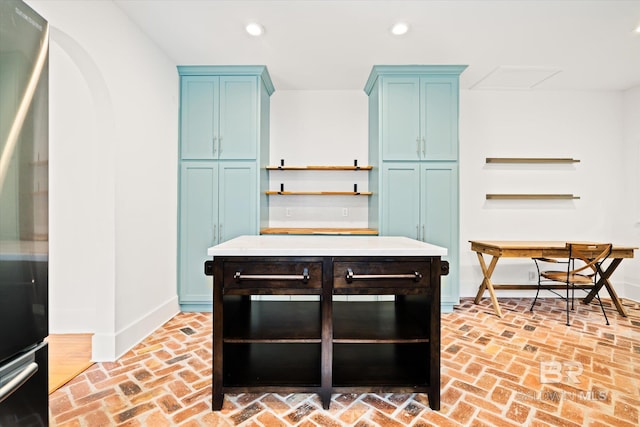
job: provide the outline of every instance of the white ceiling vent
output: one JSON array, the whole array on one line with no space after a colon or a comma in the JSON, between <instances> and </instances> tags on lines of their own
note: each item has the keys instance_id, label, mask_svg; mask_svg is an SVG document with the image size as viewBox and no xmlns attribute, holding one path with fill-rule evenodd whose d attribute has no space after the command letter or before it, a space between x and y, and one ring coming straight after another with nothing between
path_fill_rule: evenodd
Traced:
<instances>
[{"instance_id":1,"label":"white ceiling vent","mask_svg":"<svg viewBox=\"0 0 640 427\"><path fill-rule=\"evenodd\" d=\"M524 90L531 89L548 79L562 71L561 69L554 68L523 66L499 66L473 85L470 89L507 90Z\"/></svg>"}]
</instances>

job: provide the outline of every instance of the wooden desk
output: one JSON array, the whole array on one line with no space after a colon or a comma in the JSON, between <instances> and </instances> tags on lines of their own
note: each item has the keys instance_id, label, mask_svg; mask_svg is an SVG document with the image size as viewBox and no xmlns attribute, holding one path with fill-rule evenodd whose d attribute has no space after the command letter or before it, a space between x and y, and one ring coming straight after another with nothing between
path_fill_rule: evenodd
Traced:
<instances>
[{"instance_id":1,"label":"wooden desk","mask_svg":"<svg viewBox=\"0 0 640 427\"><path fill-rule=\"evenodd\" d=\"M485 292L488 289L496 315L503 317L495 293L495 289L537 289L537 285L525 284L493 284L491 278L500 257L511 258L535 258L539 257L556 258L568 258L568 252L565 241L475 241L471 240L471 250L476 252L484 277L475 299L477 305ZM614 245L610 257L610 262L597 283L583 301L588 304L604 285L620 315L626 317L627 315L609 279L624 258L633 258L636 247ZM484 258L484 254L493 256L488 267ZM559 286L563 288L564 284Z\"/></svg>"}]
</instances>

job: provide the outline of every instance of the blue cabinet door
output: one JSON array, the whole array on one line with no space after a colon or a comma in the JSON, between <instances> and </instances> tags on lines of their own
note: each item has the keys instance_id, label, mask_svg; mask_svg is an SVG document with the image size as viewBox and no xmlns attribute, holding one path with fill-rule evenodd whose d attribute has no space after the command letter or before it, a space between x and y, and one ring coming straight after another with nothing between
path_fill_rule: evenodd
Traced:
<instances>
[{"instance_id":1,"label":"blue cabinet door","mask_svg":"<svg viewBox=\"0 0 640 427\"><path fill-rule=\"evenodd\" d=\"M207 256L207 249L217 243L219 234L218 227L218 167L217 162L183 162L181 166L179 236L179 292L180 304L212 304L212 277L203 275L203 266Z\"/></svg>"},{"instance_id":2,"label":"blue cabinet door","mask_svg":"<svg viewBox=\"0 0 640 427\"><path fill-rule=\"evenodd\" d=\"M443 310L449 311L453 309L453 305L458 304L459 288L458 270L459 250L458 219L458 168L456 162L422 162L420 166L420 193L421 205L420 210L421 240L447 248L448 254L444 259L450 263L450 272L448 276L443 276L441 284L441 301Z\"/></svg>"},{"instance_id":3,"label":"blue cabinet door","mask_svg":"<svg viewBox=\"0 0 640 427\"><path fill-rule=\"evenodd\" d=\"M241 235L254 235L258 233L259 218L257 213L258 205L258 183L256 162L224 161L219 161L219 183L218 187L219 207L219 243L223 242Z\"/></svg>"},{"instance_id":4,"label":"blue cabinet door","mask_svg":"<svg viewBox=\"0 0 640 427\"><path fill-rule=\"evenodd\" d=\"M218 88L218 78L209 76L182 76L181 81L181 112L180 123L181 159L213 159L217 157L217 140L218 118L217 112Z\"/></svg>"},{"instance_id":5,"label":"blue cabinet door","mask_svg":"<svg viewBox=\"0 0 640 427\"><path fill-rule=\"evenodd\" d=\"M258 114L258 77L252 76L220 76L220 83L219 121L218 152L218 159L256 159L257 154L259 125Z\"/></svg>"},{"instance_id":6,"label":"blue cabinet door","mask_svg":"<svg viewBox=\"0 0 640 427\"><path fill-rule=\"evenodd\" d=\"M426 78L421 78L420 110L421 148L421 158L425 160L456 160L458 156L458 78L433 76Z\"/></svg>"},{"instance_id":7,"label":"blue cabinet door","mask_svg":"<svg viewBox=\"0 0 640 427\"><path fill-rule=\"evenodd\" d=\"M380 234L390 236L405 236L419 240L420 222L420 199L419 195L420 179L420 168L418 162L395 162L391 163L385 162L382 168L382 190L380 195L381 219Z\"/></svg>"},{"instance_id":8,"label":"blue cabinet door","mask_svg":"<svg viewBox=\"0 0 640 427\"><path fill-rule=\"evenodd\" d=\"M381 114L380 118L382 155L383 160L419 160L421 147L420 132L420 87L418 78L406 77L384 77L382 85Z\"/></svg>"}]
</instances>

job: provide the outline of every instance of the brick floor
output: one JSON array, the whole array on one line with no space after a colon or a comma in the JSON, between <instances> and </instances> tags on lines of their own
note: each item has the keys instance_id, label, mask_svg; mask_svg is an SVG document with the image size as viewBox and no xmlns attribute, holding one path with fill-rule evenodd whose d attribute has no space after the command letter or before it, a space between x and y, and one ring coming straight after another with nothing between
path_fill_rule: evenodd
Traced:
<instances>
[{"instance_id":1,"label":"brick floor","mask_svg":"<svg viewBox=\"0 0 640 427\"><path fill-rule=\"evenodd\" d=\"M146 426L358 426L544 426L640 426L640 305L624 301L630 317L622 318L607 304L611 326L605 326L599 307L580 305L572 316L572 327L565 327L562 301L544 298L532 314L529 310L530 299L500 298L504 316L502 320L494 315L487 299L477 306L471 299L463 299L454 312L442 315L442 409L436 412L429 409L426 394L351 394L333 395L330 410L323 410L319 398L311 394L254 394L226 395L222 412L211 412L211 315L207 313L182 313L175 317L116 362L96 364L50 396L51 426Z\"/></svg>"}]
</instances>

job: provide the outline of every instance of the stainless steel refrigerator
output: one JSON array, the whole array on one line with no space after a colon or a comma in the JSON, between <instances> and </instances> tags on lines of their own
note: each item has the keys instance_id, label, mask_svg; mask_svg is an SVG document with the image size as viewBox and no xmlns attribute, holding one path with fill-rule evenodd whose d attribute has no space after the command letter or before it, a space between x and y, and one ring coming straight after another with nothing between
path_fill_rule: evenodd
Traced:
<instances>
[{"instance_id":1,"label":"stainless steel refrigerator","mask_svg":"<svg viewBox=\"0 0 640 427\"><path fill-rule=\"evenodd\" d=\"M0 427L48 426L48 358L46 338L48 334L48 171L48 23L21 0L0 0Z\"/></svg>"}]
</instances>

